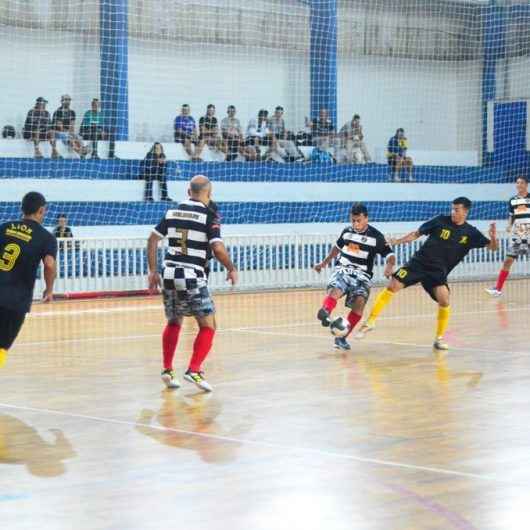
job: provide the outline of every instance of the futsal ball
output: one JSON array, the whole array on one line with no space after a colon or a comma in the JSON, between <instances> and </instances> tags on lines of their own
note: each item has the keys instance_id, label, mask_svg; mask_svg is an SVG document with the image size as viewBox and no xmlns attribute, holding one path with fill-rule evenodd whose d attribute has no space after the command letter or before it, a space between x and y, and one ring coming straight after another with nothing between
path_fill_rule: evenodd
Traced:
<instances>
[{"instance_id":1,"label":"futsal ball","mask_svg":"<svg viewBox=\"0 0 530 530\"><path fill-rule=\"evenodd\" d=\"M345 337L349 333L350 329L350 325L347 319L343 317L339 317L332 321L330 328L331 334L337 337Z\"/></svg>"}]
</instances>

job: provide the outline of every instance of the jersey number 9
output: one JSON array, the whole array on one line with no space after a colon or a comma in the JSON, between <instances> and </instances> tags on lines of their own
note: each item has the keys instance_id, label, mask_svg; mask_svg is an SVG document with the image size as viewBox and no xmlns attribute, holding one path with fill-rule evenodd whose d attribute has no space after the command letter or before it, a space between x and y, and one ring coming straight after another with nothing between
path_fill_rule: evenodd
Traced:
<instances>
[{"instance_id":1,"label":"jersey number 9","mask_svg":"<svg viewBox=\"0 0 530 530\"><path fill-rule=\"evenodd\" d=\"M21 253L21 249L19 245L14 243L10 243L4 247L4 251L0 258L0 271L10 272L14 268L16 261Z\"/></svg>"}]
</instances>

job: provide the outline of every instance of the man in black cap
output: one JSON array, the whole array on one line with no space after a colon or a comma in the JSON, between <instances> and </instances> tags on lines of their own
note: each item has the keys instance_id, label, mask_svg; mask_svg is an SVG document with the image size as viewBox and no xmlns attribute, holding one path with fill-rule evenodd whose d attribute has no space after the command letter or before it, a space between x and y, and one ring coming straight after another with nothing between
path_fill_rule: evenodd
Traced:
<instances>
[{"instance_id":1,"label":"man in black cap","mask_svg":"<svg viewBox=\"0 0 530 530\"><path fill-rule=\"evenodd\" d=\"M30 140L34 143L34 154L35 158L44 158L39 148L39 142L48 140L52 148L52 158L60 158L56 148L56 144L55 135L51 125L50 115L46 108L47 100L42 97L38 97L34 107L28 111L23 130L23 139Z\"/></svg>"}]
</instances>

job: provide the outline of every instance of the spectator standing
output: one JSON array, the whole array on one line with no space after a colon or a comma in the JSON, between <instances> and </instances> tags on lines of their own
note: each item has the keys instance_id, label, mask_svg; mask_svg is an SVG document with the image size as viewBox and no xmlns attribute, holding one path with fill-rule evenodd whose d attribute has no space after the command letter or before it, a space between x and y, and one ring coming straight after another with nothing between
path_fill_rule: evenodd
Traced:
<instances>
[{"instance_id":1,"label":"spectator standing","mask_svg":"<svg viewBox=\"0 0 530 530\"><path fill-rule=\"evenodd\" d=\"M57 238L74 238L73 233L71 229L68 225L68 220L66 214L62 213L57 216L57 225L53 231L53 235Z\"/></svg>"},{"instance_id":2,"label":"spectator standing","mask_svg":"<svg viewBox=\"0 0 530 530\"><path fill-rule=\"evenodd\" d=\"M92 149L91 158L98 159L97 142L107 140L109 141L109 147L108 158L115 158L115 140L113 128L107 128L104 126L103 115L100 108L100 103L98 98L93 98L91 104L91 109L85 112L80 128L80 134L83 139L92 142Z\"/></svg>"},{"instance_id":3,"label":"spectator standing","mask_svg":"<svg viewBox=\"0 0 530 530\"><path fill-rule=\"evenodd\" d=\"M197 142L197 131L195 119L191 115L191 110L189 104L183 104L181 108L181 113L175 118L174 125L174 139L176 143L182 143L186 152L192 160L200 159L197 155L197 150L195 146Z\"/></svg>"},{"instance_id":4,"label":"spectator standing","mask_svg":"<svg viewBox=\"0 0 530 530\"><path fill-rule=\"evenodd\" d=\"M290 162L301 159L303 157L298 150L294 142L288 139L288 132L286 129L284 117L284 110L282 106L277 106L273 115L269 121L269 126L272 136L272 151L280 157L282 161L290 161Z\"/></svg>"},{"instance_id":5,"label":"spectator standing","mask_svg":"<svg viewBox=\"0 0 530 530\"><path fill-rule=\"evenodd\" d=\"M235 117L236 112L236 108L233 104L227 107L227 116L221 120L221 131L224 141L226 142L227 152L226 161L232 161L236 159L238 155L239 148L243 139L243 132L240 121L239 119Z\"/></svg>"},{"instance_id":6,"label":"spectator standing","mask_svg":"<svg viewBox=\"0 0 530 530\"><path fill-rule=\"evenodd\" d=\"M166 175L167 167L166 157L161 143L155 142L142 163L142 172L141 177L145 181L144 200L151 203L153 200L152 188L154 180L158 180L159 184L160 196L160 201L172 201L168 196Z\"/></svg>"},{"instance_id":7,"label":"spectator standing","mask_svg":"<svg viewBox=\"0 0 530 530\"><path fill-rule=\"evenodd\" d=\"M413 162L411 158L407 155L408 145L408 141L405 135L403 128L398 128L395 135L391 137L388 143L387 150L388 163L389 163L391 170L391 177L393 181L400 182L401 180L400 174L403 167L407 173L408 181L413 182L412 172Z\"/></svg>"},{"instance_id":8,"label":"spectator standing","mask_svg":"<svg viewBox=\"0 0 530 530\"><path fill-rule=\"evenodd\" d=\"M350 122L347 122L341 129L339 133L340 145L338 160L345 163L371 163L371 158L364 141L363 129L360 123L360 116L356 113Z\"/></svg>"},{"instance_id":9,"label":"spectator standing","mask_svg":"<svg viewBox=\"0 0 530 530\"><path fill-rule=\"evenodd\" d=\"M56 159L60 157L56 149L56 144L55 135L51 123L50 115L46 108L47 100L42 97L38 97L34 106L27 114L23 130L23 138L32 141L34 145L34 158L43 158L42 154L39 148L39 142L49 140L52 150L51 157Z\"/></svg>"}]
</instances>

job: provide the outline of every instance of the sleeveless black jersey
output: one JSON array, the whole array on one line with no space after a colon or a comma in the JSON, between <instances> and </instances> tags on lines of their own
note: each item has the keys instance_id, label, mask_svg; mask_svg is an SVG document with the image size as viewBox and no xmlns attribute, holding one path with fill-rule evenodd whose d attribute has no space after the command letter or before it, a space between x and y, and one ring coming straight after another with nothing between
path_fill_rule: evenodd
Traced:
<instances>
[{"instance_id":1,"label":"sleeveless black jersey","mask_svg":"<svg viewBox=\"0 0 530 530\"><path fill-rule=\"evenodd\" d=\"M55 258L57 253L57 242L55 237L38 223L32 220L11 221L0 226L0 306L18 312L28 312L31 306L34 286L39 265L45 256L49 255Z\"/></svg>"}]
</instances>

